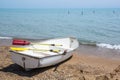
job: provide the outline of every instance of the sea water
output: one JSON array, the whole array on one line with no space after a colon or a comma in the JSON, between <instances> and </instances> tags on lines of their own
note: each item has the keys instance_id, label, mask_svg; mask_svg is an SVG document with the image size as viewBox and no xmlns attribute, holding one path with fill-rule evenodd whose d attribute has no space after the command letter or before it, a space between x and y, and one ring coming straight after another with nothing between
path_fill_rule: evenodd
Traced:
<instances>
[{"instance_id":1,"label":"sea water","mask_svg":"<svg viewBox=\"0 0 120 80\"><path fill-rule=\"evenodd\" d=\"M120 49L120 10L119 8L115 8L107 9L101 8L103 9L0 9L0 36L6 36L27 38L40 39L52 38L61 37L75 37L79 39L80 43L80 44L87 45L93 45L106 48L113 49Z\"/></svg>"}]
</instances>

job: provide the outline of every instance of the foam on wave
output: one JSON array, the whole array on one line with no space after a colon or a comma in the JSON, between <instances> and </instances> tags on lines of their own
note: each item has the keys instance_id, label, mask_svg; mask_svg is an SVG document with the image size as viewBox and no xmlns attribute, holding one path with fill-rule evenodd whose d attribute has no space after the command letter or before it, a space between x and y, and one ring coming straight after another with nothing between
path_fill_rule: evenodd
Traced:
<instances>
[{"instance_id":1,"label":"foam on wave","mask_svg":"<svg viewBox=\"0 0 120 80\"><path fill-rule=\"evenodd\" d=\"M120 45L114 45L103 43L98 43L100 44L96 44L96 46L104 48L113 49L120 49Z\"/></svg>"}]
</instances>

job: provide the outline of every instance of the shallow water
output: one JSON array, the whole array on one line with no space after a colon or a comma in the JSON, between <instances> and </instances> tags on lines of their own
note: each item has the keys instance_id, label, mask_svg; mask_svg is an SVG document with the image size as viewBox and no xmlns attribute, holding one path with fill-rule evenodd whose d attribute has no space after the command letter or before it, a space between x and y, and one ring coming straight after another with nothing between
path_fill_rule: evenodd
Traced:
<instances>
[{"instance_id":1,"label":"shallow water","mask_svg":"<svg viewBox=\"0 0 120 80\"><path fill-rule=\"evenodd\" d=\"M93 45L106 48L115 49L120 49L120 9L114 8L110 9L0 9L0 36L7 36L18 37L27 38L42 39L60 37L64 37L73 36L79 39L80 43L83 44Z\"/></svg>"},{"instance_id":2,"label":"shallow water","mask_svg":"<svg viewBox=\"0 0 120 80\"><path fill-rule=\"evenodd\" d=\"M80 47L76 50L78 54L81 54L93 56L97 56L105 58L107 58L115 60L120 60L120 50L112 49L110 49L98 47L85 45L80 45Z\"/></svg>"}]
</instances>

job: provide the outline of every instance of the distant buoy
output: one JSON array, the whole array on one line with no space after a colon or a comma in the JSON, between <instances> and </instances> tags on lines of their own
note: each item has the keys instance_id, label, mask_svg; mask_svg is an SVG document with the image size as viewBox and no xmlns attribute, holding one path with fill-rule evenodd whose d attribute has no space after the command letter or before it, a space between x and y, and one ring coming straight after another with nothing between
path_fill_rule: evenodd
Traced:
<instances>
[{"instance_id":1,"label":"distant buoy","mask_svg":"<svg viewBox=\"0 0 120 80\"><path fill-rule=\"evenodd\" d=\"M93 9L93 14L95 14L95 11Z\"/></svg>"},{"instance_id":2,"label":"distant buoy","mask_svg":"<svg viewBox=\"0 0 120 80\"><path fill-rule=\"evenodd\" d=\"M83 15L83 11L82 10L81 15Z\"/></svg>"},{"instance_id":3,"label":"distant buoy","mask_svg":"<svg viewBox=\"0 0 120 80\"><path fill-rule=\"evenodd\" d=\"M69 10L68 9L68 14L70 14Z\"/></svg>"},{"instance_id":4,"label":"distant buoy","mask_svg":"<svg viewBox=\"0 0 120 80\"><path fill-rule=\"evenodd\" d=\"M113 14L115 14L115 11L113 9Z\"/></svg>"}]
</instances>

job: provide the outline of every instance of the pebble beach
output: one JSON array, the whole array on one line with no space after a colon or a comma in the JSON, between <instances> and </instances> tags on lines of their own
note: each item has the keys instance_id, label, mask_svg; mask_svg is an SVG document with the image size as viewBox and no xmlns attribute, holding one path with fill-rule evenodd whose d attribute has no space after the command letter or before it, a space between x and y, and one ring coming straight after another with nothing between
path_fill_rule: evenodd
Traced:
<instances>
[{"instance_id":1,"label":"pebble beach","mask_svg":"<svg viewBox=\"0 0 120 80\"><path fill-rule=\"evenodd\" d=\"M73 56L67 60L61 63L54 66L50 66L50 67L36 69L29 71L24 71L24 69L19 66L11 61L11 54L9 52L9 48L5 47L4 48L0 48L0 80L120 80L120 60L114 60L109 58L105 58L92 55L86 54L79 54L82 53L78 50L74 51Z\"/></svg>"}]
</instances>

